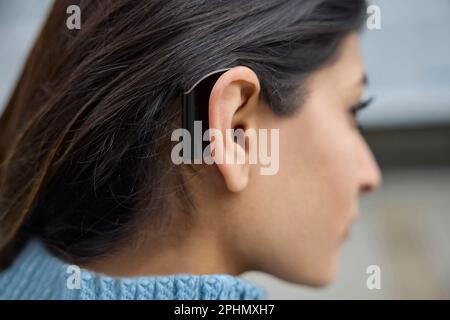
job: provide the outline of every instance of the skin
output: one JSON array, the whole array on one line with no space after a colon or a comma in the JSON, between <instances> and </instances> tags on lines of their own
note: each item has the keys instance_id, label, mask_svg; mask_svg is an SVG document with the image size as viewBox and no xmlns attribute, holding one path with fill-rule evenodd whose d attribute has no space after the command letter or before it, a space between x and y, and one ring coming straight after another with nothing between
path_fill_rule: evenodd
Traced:
<instances>
[{"instance_id":1,"label":"skin","mask_svg":"<svg viewBox=\"0 0 450 320\"><path fill-rule=\"evenodd\" d=\"M211 93L209 104L210 127L223 131L224 143L235 143L224 131L229 128L279 129L279 172L274 175L261 175L259 164L225 164L203 165L196 175L185 172L197 209L188 222L181 218L177 219L166 229L166 236L145 236L143 240L120 251L110 258L83 266L89 269L117 276L162 275L179 273L210 274L223 273L237 275L250 270L259 270L290 282L314 286L323 286L335 279L338 269L338 259L341 246L348 235L351 224L358 217L358 197L377 188L381 182L380 171L367 145L357 129L355 120L350 113L350 108L360 101L364 87L364 70L356 34L352 33L342 41L339 55L335 62L311 74L307 82L309 94L305 102L293 116L282 118L275 116L264 101L259 99L260 86L256 73L244 66L235 67L224 73L217 81ZM180 208L174 198L171 210L176 213ZM248 152L248 148L237 146L243 154Z\"/></svg>"}]
</instances>

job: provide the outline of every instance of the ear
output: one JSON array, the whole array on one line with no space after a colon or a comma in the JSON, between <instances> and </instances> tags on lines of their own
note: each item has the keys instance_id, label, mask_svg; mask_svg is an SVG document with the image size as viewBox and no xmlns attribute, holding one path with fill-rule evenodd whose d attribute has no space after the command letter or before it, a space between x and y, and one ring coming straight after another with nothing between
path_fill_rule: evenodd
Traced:
<instances>
[{"instance_id":1,"label":"ear","mask_svg":"<svg viewBox=\"0 0 450 320\"><path fill-rule=\"evenodd\" d=\"M250 172L248 157L248 144L249 142L245 136L241 135L242 140L237 139L233 130L244 131L251 129L256 129L256 111L259 104L260 83L257 76L250 68L243 66L239 66L231 69L221 75L216 82L211 92L209 103L209 116L211 153L218 169L222 175L227 188L232 192L240 192L247 186L249 178Z\"/></svg>"}]
</instances>

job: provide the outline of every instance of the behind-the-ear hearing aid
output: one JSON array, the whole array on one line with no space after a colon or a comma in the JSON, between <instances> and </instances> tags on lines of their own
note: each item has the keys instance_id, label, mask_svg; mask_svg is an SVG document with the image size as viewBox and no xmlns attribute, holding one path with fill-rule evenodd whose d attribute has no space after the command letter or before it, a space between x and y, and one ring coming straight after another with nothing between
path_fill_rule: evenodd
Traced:
<instances>
[{"instance_id":1,"label":"behind-the-ear hearing aid","mask_svg":"<svg viewBox=\"0 0 450 320\"><path fill-rule=\"evenodd\" d=\"M196 82L190 89L182 94L182 124L183 128L189 131L191 138L199 134L203 137L204 132L209 129L209 100L212 89L218 78L225 72L232 68L224 68L209 73ZM197 159L201 159L204 150L209 143L208 141L202 141L202 146L196 145L195 139L191 139L191 160ZM201 125L201 132L195 132L195 122Z\"/></svg>"}]
</instances>

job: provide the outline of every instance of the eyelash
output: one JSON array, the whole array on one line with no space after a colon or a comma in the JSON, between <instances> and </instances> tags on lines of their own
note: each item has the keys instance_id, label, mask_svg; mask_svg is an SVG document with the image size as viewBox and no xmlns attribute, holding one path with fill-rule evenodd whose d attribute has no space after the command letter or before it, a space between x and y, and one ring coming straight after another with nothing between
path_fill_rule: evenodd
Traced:
<instances>
[{"instance_id":1,"label":"eyelash","mask_svg":"<svg viewBox=\"0 0 450 320\"><path fill-rule=\"evenodd\" d=\"M374 98L375 97L371 97L367 99L350 108L349 112L355 120L357 116L360 111L366 108L373 102ZM360 132L364 131L363 130L363 128L358 122L357 127Z\"/></svg>"}]
</instances>

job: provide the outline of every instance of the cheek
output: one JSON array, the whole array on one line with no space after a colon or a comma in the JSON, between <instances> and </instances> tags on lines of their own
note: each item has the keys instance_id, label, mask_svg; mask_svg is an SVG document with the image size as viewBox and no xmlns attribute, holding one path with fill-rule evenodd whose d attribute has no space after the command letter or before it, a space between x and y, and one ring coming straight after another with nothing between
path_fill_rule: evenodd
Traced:
<instances>
[{"instance_id":1,"label":"cheek","mask_svg":"<svg viewBox=\"0 0 450 320\"><path fill-rule=\"evenodd\" d=\"M295 194L289 194L289 201L298 208L302 208L302 217L317 234L325 238L332 238L344 228L350 215L356 198L354 193L357 189L355 140L355 134L344 119L335 114L317 112L313 113L305 111L294 125L286 127L282 132L288 138L280 139L281 148L280 171L283 175L283 179L290 182L285 189L289 192L295 189Z\"/></svg>"}]
</instances>

